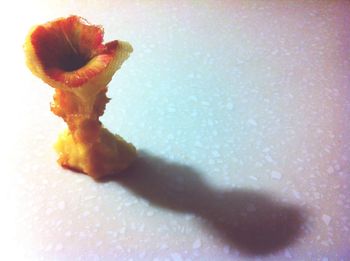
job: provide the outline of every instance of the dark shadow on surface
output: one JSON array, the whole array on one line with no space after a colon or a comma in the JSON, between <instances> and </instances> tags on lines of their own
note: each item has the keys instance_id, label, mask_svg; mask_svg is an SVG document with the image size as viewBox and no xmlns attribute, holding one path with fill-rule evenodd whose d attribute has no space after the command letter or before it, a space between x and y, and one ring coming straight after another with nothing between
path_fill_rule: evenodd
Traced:
<instances>
[{"instance_id":1,"label":"dark shadow on surface","mask_svg":"<svg viewBox=\"0 0 350 261\"><path fill-rule=\"evenodd\" d=\"M211 186L203 180L198 172L190 167L166 161L147 152L140 152L138 158L132 166L120 176L102 181L107 182L115 181L131 191L147 200L153 205L179 212L192 213L203 218L210 229L213 229L237 249L249 255L258 255L269 254L282 249L295 241L301 233L301 227L304 222L302 209L294 205L283 203L279 203L265 193L244 189L220 190Z\"/></svg>"}]
</instances>

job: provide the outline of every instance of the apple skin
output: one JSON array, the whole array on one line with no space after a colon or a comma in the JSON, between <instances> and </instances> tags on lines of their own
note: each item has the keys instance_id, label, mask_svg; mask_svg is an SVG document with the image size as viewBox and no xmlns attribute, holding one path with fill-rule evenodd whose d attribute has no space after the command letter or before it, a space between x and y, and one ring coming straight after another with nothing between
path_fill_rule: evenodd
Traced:
<instances>
[{"instance_id":1,"label":"apple skin","mask_svg":"<svg viewBox=\"0 0 350 261\"><path fill-rule=\"evenodd\" d=\"M102 44L104 32L101 26L91 25L84 19L78 16L70 16L67 18L60 18L42 25L34 26L30 31L25 42L24 47L27 65L31 71L45 82L55 88L68 88L87 87L87 85L107 85L116 71L127 58L132 51L131 45L126 42L116 40Z\"/></svg>"}]
</instances>

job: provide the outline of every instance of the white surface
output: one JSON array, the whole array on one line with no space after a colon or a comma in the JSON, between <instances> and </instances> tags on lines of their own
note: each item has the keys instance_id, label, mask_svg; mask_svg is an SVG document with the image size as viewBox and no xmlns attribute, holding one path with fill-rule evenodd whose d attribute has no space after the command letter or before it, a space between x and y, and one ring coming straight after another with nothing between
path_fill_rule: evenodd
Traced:
<instances>
[{"instance_id":1,"label":"white surface","mask_svg":"<svg viewBox=\"0 0 350 261\"><path fill-rule=\"evenodd\" d=\"M13 0L8 10L9 16L1 18L4 29L2 73L4 93L1 98L2 125L1 152L3 171L1 188L4 210L3 218L5 250L2 254L13 260L16 256L25 260L215 260L239 260L259 258L263 260L345 260L349 259L349 144L350 101L349 92L349 3L345 1L300 3L272 1L265 3L234 1L205 1L201 3L161 1L122 3L115 1L32 1L24 6ZM70 14L77 14L105 27L105 40L119 39L128 41L134 46L134 52L109 85L110 102L102 119L106 126L136 145L142 158L121 178L98 184L88 177L65 170L56 165L52 144L65 124L48 110L53 91L25 68L21 46L30 26Z\"/></svg>"}]
</instances>

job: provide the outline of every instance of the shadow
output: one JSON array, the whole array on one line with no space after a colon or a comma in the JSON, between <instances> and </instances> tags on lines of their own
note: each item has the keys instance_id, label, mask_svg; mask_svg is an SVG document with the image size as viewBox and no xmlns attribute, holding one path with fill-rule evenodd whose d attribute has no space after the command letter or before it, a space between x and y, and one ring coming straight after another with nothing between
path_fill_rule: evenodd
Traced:
<instances>
[{"instance_id":1,"label":"shadow","mask_svg":"<svg viewBox=\"0 0 350 261\"><path fill-rule=\"evenodd\" d=\"M282 249L295 241L301 233L301 227L304 222L302 210L296 206L285 203L279 203L265 193L244 189L220 190L211 186L203 180L198 172L190 167L168 162L158 157L153 156L147 152L141 151L138 158L131 167L120 176L102 180L101 182L109 182L114 181L147 200L153 205L179 212L192 213L203 218L207 226L222 237L239 250L248 255L261 255L268 254Z\"/></svg>"}]
</instances>

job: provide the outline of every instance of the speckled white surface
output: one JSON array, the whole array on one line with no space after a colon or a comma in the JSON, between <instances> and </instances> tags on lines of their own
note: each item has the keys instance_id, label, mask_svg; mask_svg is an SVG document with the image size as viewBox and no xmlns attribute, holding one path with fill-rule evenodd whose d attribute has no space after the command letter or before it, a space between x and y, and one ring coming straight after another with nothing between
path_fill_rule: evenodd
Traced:
<instances>
[{"instance_id":1,"label":"speckled white surface","mask_svg":"<svg viewBox=\"0 0 350 261\"><path fill-rule=\"evenodd\" d=\"M350 172L350 73L349 55L350 45L350 3L346 1L266 1L175 1L68 1L49 1L10 2L8 12L15 17L2 17L1 24L11 24L3 32L11 40L0 43L4 48L2 68L6 94L1 96L2 130L1 158L3 167L1 189L4 208L2 238L8 260L197 260L350 260L350 199L349 194ZM52 146L58 134L64 127L63 122L48 110L53 91L29 72L25 66L21 46L30 26L69 14L77 14L105 27L105 40L119 39L128 41L134 46L134 52L109 85L110 102L102 119L106 126L135 144L140 151L140 160L122 177L98 184L88 177L59 168Z\"/></svg>"}]
</instances>

